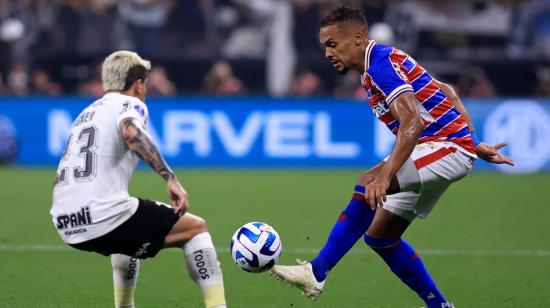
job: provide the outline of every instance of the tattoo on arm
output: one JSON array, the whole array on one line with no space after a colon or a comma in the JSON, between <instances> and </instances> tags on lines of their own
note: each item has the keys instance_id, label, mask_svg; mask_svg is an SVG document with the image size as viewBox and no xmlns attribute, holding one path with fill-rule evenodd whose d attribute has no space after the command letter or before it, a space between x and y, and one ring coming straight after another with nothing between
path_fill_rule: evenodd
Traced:
<instances>
[{"instance_id":1,"label":"tattoo on arm","mask_svg":"<svg viewBox=\"0 0 550 308\"><path fill-rule=\"evenodd\" d=\"M125 119L122 124L122 134L129 148L134 152L154 170L163 177L165 181L175 178L175 175L162 156L150 136L138 125L136 125L132 119Z\"/></svg>"}]
</instances>

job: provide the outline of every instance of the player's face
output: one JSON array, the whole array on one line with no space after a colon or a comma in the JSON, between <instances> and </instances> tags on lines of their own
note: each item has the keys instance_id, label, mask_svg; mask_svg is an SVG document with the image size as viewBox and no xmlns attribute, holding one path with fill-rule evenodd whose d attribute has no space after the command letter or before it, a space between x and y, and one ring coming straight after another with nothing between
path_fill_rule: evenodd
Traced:
<instances>
[{"instance_id":1,"label":"player's face","mask_svg":"<svg viewBox=\"0 0 550 308\"><path fill-rule=\"evenodd\" d=\"M356 39L354 36L352 31L338 26L338 23L321 28L319 34L320 43L325 48L325 56L331 63L334 68L342 75L347 73L347 72L353 64L353 60L356 47Z\"/></svg>"}]
</instances>

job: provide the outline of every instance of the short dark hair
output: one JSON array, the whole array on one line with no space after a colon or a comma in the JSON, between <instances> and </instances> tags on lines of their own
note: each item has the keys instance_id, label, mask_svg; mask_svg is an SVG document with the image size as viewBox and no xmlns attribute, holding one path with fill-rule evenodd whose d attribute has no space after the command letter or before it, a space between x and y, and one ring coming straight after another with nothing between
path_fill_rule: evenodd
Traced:
<instances>
[{"instance_id":1,"label":"short dark hair","mask_svg":"<svg viewBox=\"0 0 550 308\"><path fill-rule=\"evenodd\" d=\"M340 23L357 22L364 25L367 29L367 23L366 19L363 14L359 9L348 6L341 6L331 11L325 18L321 19L320 24L321 28L332 25Z\"/></svg>"},{"instance_id":2,"label":"short dark hair","mask_svg":"<svg viewBox=\"0 0 550 308\"><path fill-rule=\"evenodd\" d=\"M142 65L139 64L132 67L128 70L128 72L123 90L125 91L129 89L136 81L142 79L140 80L145 81L147 77L148 73L148 71L146 67Z\"/></svg>"}]
</instances>

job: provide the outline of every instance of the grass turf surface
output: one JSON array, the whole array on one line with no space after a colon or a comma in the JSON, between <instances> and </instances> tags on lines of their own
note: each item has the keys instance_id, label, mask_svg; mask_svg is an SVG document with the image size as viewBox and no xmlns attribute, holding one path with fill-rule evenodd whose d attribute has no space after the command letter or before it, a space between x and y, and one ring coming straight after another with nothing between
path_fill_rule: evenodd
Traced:
<instances>
[{"instance_id":1,"label":"grass turf surface","mask_svg":"<svg viewBox=\"0 0 550 308\"><path fill-rule=\"evenodd\" d=\"M236 228L248 221L258 220L267 222L274 226L282 237L283 247L282 263L293 263L295 258L311 259L324 242L335 219L348 202L358 171L254 170L240 171L220 170L179 170L177 174L191 195L191 211L206 218L216 246L222 249L219 254L223 269L228 304L233 307L420 307L423 303L389 271L383 262L360 241L332 272L325 287L325 294L314 303L300 296L298 291L274 280L266 274L250 274L239 269L232 263L228 250L230 238ZM404 236L419 251L428 268L444 293L458 307L550 307L550 223L550 174L514 176L478 173L469 176L449 189L427 220L414 222ZM64 248L48 215L54 170L48 169L4 169L0 170L0 197L3 202L0 223L0 307L112 307L112 289L110 259L98 255ZM201 307L202 303L199 290L188 277L181 252L174 249L163 251L155 258L142 263L135 301L138 307ZM159 176L143 169L135 174L130 191L138 197L166 200L165 189Z\"/></svg>"}]
</instances>

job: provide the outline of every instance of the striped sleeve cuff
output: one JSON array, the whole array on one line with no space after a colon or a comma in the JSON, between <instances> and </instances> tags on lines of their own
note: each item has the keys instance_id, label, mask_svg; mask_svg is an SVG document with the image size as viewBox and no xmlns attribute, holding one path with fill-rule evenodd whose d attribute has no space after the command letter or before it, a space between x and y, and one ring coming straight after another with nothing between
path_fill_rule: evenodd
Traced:
<instances>
[{"instance_id":1,"label":"striped sleeve cuff","mask_svg":"<svg viewBox=\"0 0 550 308\"><path fill-rule=\"evenodd\" d=\"M405 92L412 92L414 93L413 87L409 84L403 84L392 91L386 98L386 102L389 106L391 103L392 102L401 94Z\"/></svg>"}]
</instances>

